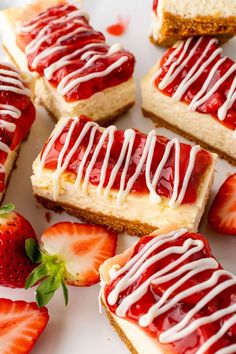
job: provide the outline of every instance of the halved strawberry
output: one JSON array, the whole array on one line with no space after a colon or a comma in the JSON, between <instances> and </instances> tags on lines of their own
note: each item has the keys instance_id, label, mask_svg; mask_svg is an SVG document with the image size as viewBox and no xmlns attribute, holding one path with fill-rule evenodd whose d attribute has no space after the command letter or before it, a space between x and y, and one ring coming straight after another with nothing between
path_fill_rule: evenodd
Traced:
<instances>
[{"instance_id":1,"label":"halved strawberry","mask_svg":"<svg viewBox=\"0 0 236 354\"><path fill-rule=\"evenodd\" d=\"M236 235L236 173L226 179L215 198L209 212L208 219L209 223L214 230L221 233L231 235Z\"/></svg>"},{"instance_id":2,"label":"halved strawberry","mask_svg":"<svg viewBox=\"0 0 236 354\"><path fill-rule=\"evenodd\" d=\"M36 303L28 303L24 301L14 301L2 298L0 301L0 354L26 354L30 353L36 342L46 326L49 319L48 311L45 307L40 309L38 308Z\"/></svg>"},{"instance_id":3,"label":"halved strawberry","mask_svg":"<svg viewBox=\"0 0 236 354\"><path fill-rule=\"evenodd\" d=\"M107 259L114 256L117 242L117 235L112 231L104 227L86 224L66 222L62 222L54 225L49 228L43 233L40 244L40 254L37 249L37 243L33 240L27 240L26 247L28 255L32 261L36 261L40 264L31 274L27 280L26 287L30 287L40 280L44 279L36 291L36 298L39 306L45 305L51 298L58 287L62 285L66 304L68 301L68 294L65 284L77 286L91 286L99 281L99 266Z\"/></svg>"}]
</instances>

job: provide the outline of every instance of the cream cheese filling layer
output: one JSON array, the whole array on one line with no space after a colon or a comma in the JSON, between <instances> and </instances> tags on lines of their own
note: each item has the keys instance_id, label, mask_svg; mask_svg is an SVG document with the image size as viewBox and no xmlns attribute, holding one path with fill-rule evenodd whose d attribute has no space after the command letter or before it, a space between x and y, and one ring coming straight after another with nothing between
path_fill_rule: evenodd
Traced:
<instances>
[{"instance_id":1,"label":"cream cheese filling layer","mask_svg":"<svg viewBox=\"0 0 236 354\"><path fill-rule=\"evenodd\" d=\"M235 1L221 0L202 0L198 1L186 0L159 0L158 3L157 13L166 12L185 18L193 18L199 16L210 16L219 18L220 17L231 17L236 16L236 5Z\"/></svg>"},{"instance_id":2,"label":"cream cheese filling layer","mask_svg":"<svg viewBox=\"0 0 236 354\"><path fill-rule=\"evenodd\" d=\"M214 168L214 162L209 168L205 176L203 176L202 183L199 188L197 202L193 204L183 204L174 209L170 208L168 204L169 199L165 198L158 204L151 204L149 194L137 195L139 194L129 193L123 205L117 206L117 197L118 191L111 190L108 199L98 198L97 193L97 187L90 183L88 184L86 193L82 193L80 188L75 189L75 176L67 173L63 173L60 178L60 187L55 201L59 203L67 205L76 208L86 209L95 213L101 213L105 215L123 219L130 221L134 221L149 225L155 228L162 228L174 224L187 227L191 230L196 231L205 207L206 202L209 194L213 178ZM53 195L53 170L44 168L41 171L39 155L33 165L33 174L32 178L33 192L37 195L50 200L54 200ZM214 161L217 157L213 156Z\"/></svg>"},{"instance_id":3,"label":"cream cheese filling layer","mask_svg":"<svg viewBox=\"0 0 236 354\"><path fill-rule=\"evenodd\" d=\"M14 166L14 163L16 159L19 148L18 146L14 151L10 150L8 153L7 158L4 164L3 163L3 167L5 171L5 184L7 184L9 178L11 173ZM1 194L0 192L0 203L6 191L5 189Z\"/></svg>"},{"instance_id":4,"label":"cream cheese filling layer","mask_svg":"<svg viewBox=\"0 0 236 354\"><path fill-rule=\"evenodd\" d=\"M162 354L163 352L159 347L158 342L146 334L143 329L132 323L131 322L118 317L113 314L107 309L106 309L115 322L125 334L125 335L130 342L136 350L138 354ZM105 301L103 297L103 301L105 304ZM168 354L168 351L164 353Z\"/></svg>"},{"instance_id":5,"label":"cream cheese filling layer","mask_svg":"<svg viewBox=\"0 0 236 354\"><path fill-rule=\"evenodd\" d=\"M95 121L104 120L118 113L123 107L127 107L135 102L135 91L136 89L134 80L132 78L122 84L106 89L91 96L90 98L72 102L66 102L62 96L56 91L44 77L41 77L36 80L35 91L36 98L38 96L48 110L52 112L57 118L77 116L83 114L87 115Z\"/></svg>"}]
</instances>

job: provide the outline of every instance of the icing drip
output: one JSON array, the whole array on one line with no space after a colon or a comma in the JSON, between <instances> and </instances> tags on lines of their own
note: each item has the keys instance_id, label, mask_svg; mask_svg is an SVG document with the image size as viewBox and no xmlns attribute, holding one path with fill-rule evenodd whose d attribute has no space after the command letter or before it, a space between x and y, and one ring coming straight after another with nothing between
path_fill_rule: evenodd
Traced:
<instances>
[{"instance_id":1,"label":"icing drip","mask_svg":"<svg viewBox=\"0 0 236 354\"><path fill-rule=\"evenodd\" d=\"M57 90L60 95L65 96L81 83L106 76L110 74L117 69L127 61L130 57L123 55L119 55L115 60L114 54L122 50L122 45L116 44L110 47L101 39L97 43L97 39L91 39L89 44L86 40L85 44L78 48L79 43L73 43L74 36L78 37L78 42L80 33L87 37L96 33L88 23L89 16L86 12L76 8L72 9L68 6L57 8L58 15L62 15L65 10L66 14L60 17L54 15L41 14L32 21L27 23L19 28L18 33L24 35L29 33L38 29L36 37L27 44L25 48L25 52L28 56L33 54L32 69L37 70L37 68L43 60L49 59L52 55L56 54L58 58L43 69L43 73L48 80L52 80L55 72L60 69L74 63L81 54L80 61L84 61L83 66L79 65L77 71L76 69L60 78L57 86ZM112 56L111 64L104 69L99 71L96 70L96 60L109 58ZM47 43L55 38L56 35L57 39L53 44L44 48ZM86 75L86 69L89 69L89 73ZM66 52L70 54L62 55ZM63 24L64 26L57 28Z\"/></svg>"},{"instance_id":2,"label":"icing drip","mask_svg":"<svg viewBox=\"0 0 236 354\"><path fill-rule=\"evenodd\" d=\"M181 101L188 90L190 89L191 85L195 84L201 76L208 70L209 70L208 74L202 85L198 90L188 105L188 109L191 111L197 111L199 107L206 103L211 98L216 94L218 89L236 72L236 63L229 67L225 73L220 77L217 73L228 58L221 55L223 49L217 47L218 40L213 38L204 44L203 45L204 37L200 37L197 41L193 38L190 38L185 41L182 41L173 51L167 60L154 76L151 78L151 83L155 85L155 81L163 74L163 68L167 71L158 84L159 90L164 90L173 83L176 78L182 76L182 77L175 91L171 96L174 101ZM221 121L225 120L229 111L236 101L236 79L234 79L226 95L226 99L221 104L217 112L217 118ZM194 56L196 56L196 60L191 67L186 68L190 63ZM200 48L203 48L201 53L198 58L195 53L200 52ZM182 75L184 70L186 70L186 74ZM213 87L212 85L213 79L214 81Z\"/></svg>"},{"instance_id":3,"label":"icing drip","mask_svg":"<svg viewBox=\"0 0 236 354\"><path fill-rule=\"evenodd\" d=\"M116 314L120 317L125 317L128 310L145 295L148 289L152 285L160 285L172 281L171 285L168 286L155 304L150 307L148 311L139 318L139 324L142 328L150 326L154 319L172 309L185 298L201 292L204 290L209 290L204 295L185 315L181 320L164 331L159 336L160 343L173 343L186 337L196 331L202 326L210 324L218 320L228 317L216 333L203 342L199 349L194 353L199 354L204 354L236 323L236 304L232 304L222 308L207 316L196 316L211 300L217 298L218 295L236 284L236 278L232 273L219 268L218 262L212 257L204 258L193 261L183 262L204 249L204 242L200 239L193 239L190 234L188 238L184 239L182 246L172 246L167 243L176 240L187 233L187 229L180 229L180 230L161 235L153 238L119 270L112 273L111 278L112 281L122 276L115 284L107 299L108 304L112 306L116 304L121 293L135 283L151 266L157 262L173 255L178 256L171 262L151 275L126 296L119 300L119 303L116 309ZM180 292L179 288L184 285L192 283L186 283L197 275L208 270L211 271L204 281L199 281L197 285L189 285ZM218 354L235 353L236 344L233 344L217 351ZM161 251L157 251L161 246ZM154 251L158 252L153 255Z\"/></svg>"},{"instance_id":4,"label":"icing drip","mask_svg":"<svg viewBox=\"0 0 236 354\"><path fill-rule=\"evenodd\" d=\"M101 169L100 179L97 188L97 193L99 197L108 198L114 182L123 164L124 167L121 174L120 183L120 187L117 196L117 204L120 205L124 203L127 196L130 192L141 171L145 169L145 178L151 201L155 203L161 202L161 198L156 191L157 184L161 176L162 171L170 156L172 149L175 148L175 162L174 183L173 192L168 205L173 208L181 204L185 196L195 163L197 154L200 150L199 146L192 147L190 151L188 164L181 188L180 187L180 142L176 137L167 143L162 157L152 178L151 167L154 157L154 149L157 143L157 133L153 130L148 134L142 154L132 175L128 178L127 174L132 158L132 152L136 134L135 130L127 129L124 133L124 141L116 163L113 168L103 194L104 185L113 142L114 142L114 135L117 129L114 125L104 129L99 139L96 143L96 147L94 150L94 140L96 132L100 129L97 123L90 121L86 121L75 142L71 146L71 138L79 120L78 118L65 118L62 124L61 123L51 137L41 157L40 168L40 172L42 173L46 160L55 143L62 133L70 121L70 127L66 134L64 144L59 154L57 161L57 166L52 178L53 182L53 196L56 201L60 188L60 177L67 168L72 157L78 149L85 136L88 136L88 143L77 171L77 176L75 184L75 188L81 188L82 192L86 193L88 186L91 173L98 157L105 144L106 148L105 155ZM87 166L83 180L82 181L84 166ZM67 150L70 145L70 151ZM87 160L90 155L90 161ZM91 158L91 150L93 152Z\"/></svg>"}]
</instances>

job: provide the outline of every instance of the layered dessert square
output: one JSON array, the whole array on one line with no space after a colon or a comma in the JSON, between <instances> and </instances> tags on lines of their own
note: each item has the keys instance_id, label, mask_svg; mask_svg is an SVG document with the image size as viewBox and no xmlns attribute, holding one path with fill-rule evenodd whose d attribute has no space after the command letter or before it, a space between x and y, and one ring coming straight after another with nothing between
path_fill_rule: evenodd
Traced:
<instances>
[{"instance_id":1,"label":"layered dessert square","mask_svg":"<svg viewBox=\"0 0 236 354\"><path fill-rule=\"evenodd\" d=\"M235 295L236 287L236 278L231 272L224 270L212 254L209 244L204 236L190 232L184 228L177 230L172 230L155 233L149 236L142 237L139 242L123 253L108 260L100 267L101 283L101 299L111 324L125 343L132 354L184 354L234 354L236 350L236 335L235 331L236 315Z\"/></svg>"},{"instance_id":2,"label":"layered dessert square","mask_svg":"<svg viewBox=\"0 0 236 354\"><path fill-rule=\"evenodd\" d=\"M35 108L30 98L31 96L31 91L27 82L27 76L21 73L13 66L4 62L0 62L0 202L1 202L5 194L8 181L22 142L26 138L35 119Z\"/></svg>"},{"instance_id":3,"label":"layered dessert square","mask_svg":"<svg viewBox=\"0 0 236 354\"><path fill-rule=\"evenodd\" d=\"M236 164L236 65L235 61L224 55L217 39L206 36L197 38L192 37L184 41L177 42L174 46L170 48L151 70L147 74L142 81L142 107L144 114L159 123L216 152L231 163Z\"/></svg>"},{"instance_id":4,"label":"layered dessert square","mask_svg":"<svg viewBox=\"0 0 236 354\"><path fill-rule=\"evenodd\" d=\"M48 208L65 210L69 213L83 220L107 226L117 231L141 236L159 228L172 224L186 226L193 230L197 229L209 195L213 179L216 156L198 146L181 143L177 138L170 140L165 137L159 136L154 129L147 135L133 129L119 130L113 125L105 129L85 116L71 118L67 117L61 118L44 147L42 151L33 164L33 174L32 178L33 192L38 201Z\"/></svg>"},{"instance_id":5,"label":"layered dessert square","mask_svg":"<svg viewBox=\"0 0 236 354\"><path fill-rule=\"evenodd\" d=\"M218 36L221 41L224 41L235 35L236 31L236 4L235 0L231 1L225 0L218 1L212 0L190 1L192 0L154 0L153 5L152 14L153 20L150 31L150 38L153 43L168 46L173 45L177 40L184 39L191 36L198 36L205 35Z\"/></svg>"},{"instance_id":6,"label":"layered dessert square","mask_svg":"<svg viewBox=\"0 0 236 354\"><path fill-rule=\"evenodd\" d=\"M108 45L103 34L97 31L90 25L88 13L66 1L44 0L32 3L21 8L6 9L1 14L1 20L3 24L3 45L13 61L22 69L29 70L35 74L35 95L54 117L58 119L62 116L75 116L81 114L87 114L96 121L106 124L129 109L135 103L135 84L132 77L135 63L134 56L119 44Z\"/></svg>"}]
</instances>

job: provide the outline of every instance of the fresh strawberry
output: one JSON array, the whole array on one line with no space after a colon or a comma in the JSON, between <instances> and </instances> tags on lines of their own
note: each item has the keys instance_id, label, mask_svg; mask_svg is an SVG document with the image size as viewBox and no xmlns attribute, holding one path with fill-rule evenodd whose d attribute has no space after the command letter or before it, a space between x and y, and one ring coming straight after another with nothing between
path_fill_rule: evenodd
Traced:
<instances>
[{"instance_id":1,"label":"fresh strawberry","mask_svg":"<svg viewBox=\"0 0 236 354\"><path fill-rule=\"evenodd\" d=\"M208 217L209 223L214 230L221 233L231 235L236 235L236 173L226 179L215 198L211 207Z\"/></svg>"},{"instance_id":2,"label":"fresh strawberry","mask_svg":"<svg viewBox=\"0 0 236 354\"><path fill-rule=\"evenodd\" d=\"M117 242L117 236L113 231L109 230L104 227L86 224L66 222L61 222L50 227L43 233L40 244L40 251L37 247L35 240L27 240L26 245L27 253L31 260L41 263L31 274L27 280L26 285L27 288L32 286L39 281L43 279L36 292L36 298L39 306L43 306L48 303L59 286L62 284L66 305L68 301L68 293L65 284L77 286L91 286L99 281L99 266L107 259L114 256Z\"/></svg>"},{"instance_id":3,"label":"fresh strawberry","mask_svg":"<svg viewBox=\"0 0 236 354\"><path fill-rule=\"evenodd\" d=\"M48 322L49 318L47 309L45 307L40 309L38 308L36 303L28 303L24 301L14 301L2 298L4 299L0 299L0 350L1 354L26 354L30 353L36 342L46 326Z\"/></svg>"},{"instance_id":4,"label":"fresh strawberry","mask_svg":"<svg viewBox=\"0 0 236 354\"><path fill-rule=\"evenodd\" d=\"M15 288L24 288L26 280L29 275L35 266L26 255L25 246L25 241L29 238L36 240L35 232L29 222L21 215L13 211L15 207L11 204L1 207L0 210L0 286L3 286Z\"/></svg>"}]
</instances>

